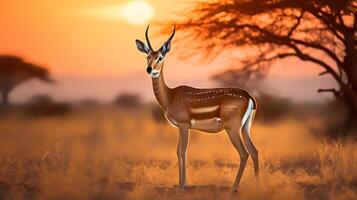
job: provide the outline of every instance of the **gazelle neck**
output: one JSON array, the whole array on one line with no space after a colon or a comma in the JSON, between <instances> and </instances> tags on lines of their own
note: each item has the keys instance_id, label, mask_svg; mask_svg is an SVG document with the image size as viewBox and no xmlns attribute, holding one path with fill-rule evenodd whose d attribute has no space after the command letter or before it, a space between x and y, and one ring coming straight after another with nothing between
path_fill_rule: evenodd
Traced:
<instances>
[{"instance_id":1,"label":"gazelle neck","mask_svg":"<svg viewBox=\"0 0 357 200\"><path fill-rule=\"evenodd\" d=\"M152 78L152 81L154 93L157 100L160 105L163 109L165 112L167 109L170 96L170 90L171 90L166 84L164 78L163 70L162 68L159 77L155 78Z\"/></svg>"}]
</instances>

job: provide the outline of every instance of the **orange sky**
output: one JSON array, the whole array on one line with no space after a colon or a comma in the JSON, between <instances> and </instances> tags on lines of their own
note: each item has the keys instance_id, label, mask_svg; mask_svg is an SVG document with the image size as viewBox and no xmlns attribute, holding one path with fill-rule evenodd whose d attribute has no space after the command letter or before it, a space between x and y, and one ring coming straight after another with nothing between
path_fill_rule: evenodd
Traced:
<instances>
[{"instance_id":1,"label":"orange sky","mask_svg":"<svg viewBox=\"0 0 357 200\"><path fill-rule=\"evenodd\" d=\"M122 91L138 92L152 100L152 91L149 78L145 73L145 56L137 51L134 42L135 38L144 39L145 25L132 25L120 18L112 19L103 18L86 15L89 11L99 8L121 6L130 1L126 0L12 0L10 1L0 1L0 54L13 54L22 56L27 60L48 67L58 83L54 86L45 86L36 82L21 86L11 97L16 101L20 101L38 93L48 93L59 99L78 99L88 97L93 97L103 100L109 100ZM208 87L216 85L209 78L210 73L221 70L227 59L221 58L212 63L203 63L180 61L175 53L175 42L173 42L173 51L167 56L165 72L169 85L174 86L178 84L191 84L198 87ZM296 81L291 87L297 87L302 93L295 97L303 99L311 94L318 98L315 93L316 87L306 92L303 86L296 86L298 79L310 79L317 87L331 81L315 79L315 75L319 72L319 68L312 68L294 60L289 60L277 63L271 73L270 80L273 90L283 93L288 96L297 94L290 93L289 87L275 88L280 85L276 81ZM184 0L176 1L149 0L154 10L154 18L150 21L160 21L174 18L176 13L187 6ZM157 48L165 38L161 37L154 37L158 28L153 25L151 33L153 46ZM281 69L286 68L287 65L292 65L287 72L281 73Z\"/></svg>"}]
</instances>

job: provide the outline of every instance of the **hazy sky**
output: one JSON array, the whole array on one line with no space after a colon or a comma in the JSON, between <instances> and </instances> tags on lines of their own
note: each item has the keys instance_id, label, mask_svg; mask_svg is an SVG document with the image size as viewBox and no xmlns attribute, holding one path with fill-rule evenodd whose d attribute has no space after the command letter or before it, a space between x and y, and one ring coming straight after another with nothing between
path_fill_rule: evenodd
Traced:
<instances>
[{"instance_id":1,"label":"hazy sky","mask_svg":"<svg viewBox=\"0 0 357 200\"><path fill-rule=\"evenodd\" d=\"M125 0L13 0L9 1L0 1L0 54L12 54L21 56L27 60L48 67L51 71L52 75L58 82L54 85L44 85L36 81L32 81L19 87L11 95L11 100L19 102L25 101L34 94L50 94L60 100L78 100L84 98L96 98L103 101L110 101L120 92L130 92L139 93L148 100L153 100L153 96L150 77L145 73L145 56L137 51L134 40L138 38L144 40L144 34L147 23L151 23L151 40L154 47L158 48L166 38L155 35L159 29L153 22L176 18L176 13L190 5L183 0L178 1L150 0L145 1ZM316 94L317 88L332 85L333 81L328 78L322 79L316 76L321 69L293 59L281 61L276 63L268 78L262 85L268 92L292 98L298 101L313 101L323 100L327 97ZM219 71L231 61L226 57L222 57L212 62L179 61L178 56L179 50L174 48L190 48L181 46L177 47L174 40L172 45L173 49L167 57L165 63L165 76L169 85L187 84L199 87L210 87L217 86L217 83L210 81L209 76L213 73ZM146 2L152 9L135 6L130 6L134 2Z\"/></svg>"}]
</instances>

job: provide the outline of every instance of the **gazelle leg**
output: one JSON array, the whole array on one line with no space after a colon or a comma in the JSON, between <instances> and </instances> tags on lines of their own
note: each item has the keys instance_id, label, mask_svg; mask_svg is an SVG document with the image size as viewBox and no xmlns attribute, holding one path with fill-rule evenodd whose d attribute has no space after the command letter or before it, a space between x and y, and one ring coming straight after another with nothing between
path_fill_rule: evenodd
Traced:
<instances>
[{"instance_id":1,"label":"gazelle leg","mask_svg":"<svg viewBox=\"0 0 357 200\"><path fill-rule=\"evenodd\" d=\"M251 156L253 161L255 174L258 179L259 177L259 166L258 151L252 141L250 137L250 131L251 127L254 117L254 110L249 116L245 123L244 124L242 130L242 136L243 142L248 152Z\"/></svg>"},{"instance_id":2,"label":"gazelle leg","mask_svg":"<svg viewBox=\"0 0 357 200\"><path fill-rule=\"evenodd\" d=\"M226 132L228 133L230 140L238 152L240 157L240 163L238 171L234 184L232 188L232 191L236 192L238 188L239 184L245 168L247 161L249 155L244 146L240 137L240 128L236 127L228 127L230 128L226 128Z\"/></svg>"},{"instance_id":3,"label":"gazelle leg","mask_svg":"<svg viewBox=\"0 0 357 200\"><path fill-rule=\"evenodd\" d=\"M186 162L187 154L188 138L189 128L186 126L180 126L179 129L179 136L177 149L177 153L179 169L179 188L183 190L186 184Z\"/></svg>"}]
</instances>

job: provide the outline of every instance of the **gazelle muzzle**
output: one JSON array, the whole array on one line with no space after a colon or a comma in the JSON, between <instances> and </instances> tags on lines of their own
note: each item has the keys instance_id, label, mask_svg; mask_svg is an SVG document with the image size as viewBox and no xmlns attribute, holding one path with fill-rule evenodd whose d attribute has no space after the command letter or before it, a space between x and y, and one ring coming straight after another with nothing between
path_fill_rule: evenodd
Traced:
<instances>
[{"instance_id":1,"label":"gazelle muzzle","mask_svg":"<svg viewBox=\"0 0 357 200\"><path fill-rule=\"evenodd\" d=\"M160 70L156 70L149 66L149 68L148 66L146 70L147 72L151 77L155 78L159 77L160 73Z\"/></svg>"},{"instance_id":2,"label":"gazelle muzzle","mask_svg":"<svg viewBox=\"0 0 357 200\"><path fill-rule=\"evenodd\" d=\"M156 69L152 70L151 75L153 78L158 78L160 74L160 71L158 70L154 70Z\"/></svg>"}]
</instances>

